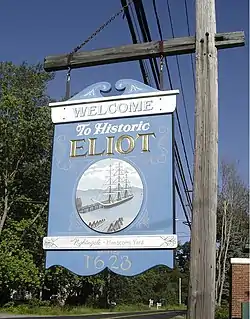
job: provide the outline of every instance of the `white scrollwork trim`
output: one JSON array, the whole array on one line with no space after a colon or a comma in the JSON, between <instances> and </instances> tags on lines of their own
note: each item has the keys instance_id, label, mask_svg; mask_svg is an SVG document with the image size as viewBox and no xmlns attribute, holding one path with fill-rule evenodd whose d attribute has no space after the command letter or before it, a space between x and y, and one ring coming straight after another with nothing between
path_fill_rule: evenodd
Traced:
<instances>
[{"instance_id":1,"label":"white scrollwork trim","mask_svg":"<svg viewBox=\"0 0 250 319\"><path fill-rule=\"evenodd\" d=\"M56 242L58 239L58 237L45 237L43 241L43 248L46 249L56 248L59 246L57 246Z\"/></svg>"}]
</instances>

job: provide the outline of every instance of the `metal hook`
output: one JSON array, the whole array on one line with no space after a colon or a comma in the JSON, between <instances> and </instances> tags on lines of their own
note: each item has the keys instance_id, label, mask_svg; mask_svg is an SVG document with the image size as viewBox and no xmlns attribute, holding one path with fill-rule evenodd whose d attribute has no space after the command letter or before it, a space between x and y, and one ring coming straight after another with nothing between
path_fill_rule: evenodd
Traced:
<instances>
[{"instance_id":1,"label":"metal hook","mask_svg":"<svg viewBox=\"0 0 250 319\"><path fill-rule=\"evenodd\" d=\"M163 68L164 66L163 57L161 54L160 61L160 90L163 90L164 85L163 84Z\"/></svg>"},{"instance_id":2,"label":"metal hook","mask_svg":"<svg viewBox=\"0 0 250 319\"><path fill-rule=\"evenodd\" d=\"M164 80L163 77L163 70L164 64L163 57L164 59L163 52L163 41L161 41L159 42L160 56L160 90L163 90L164 85L163 80Z\"/></svg>"},{"instance_id":3,"label":"metal hook","mask_svg":"<svg viewBox=\"0 0 250 319\"><path fill-rule=\"evenodd\" d=\"M65 97L67 101L70 97L70 87L71 73L71 69L69 66L68 71L66 77L66 93Z\"/></svg>"}]
</instances>

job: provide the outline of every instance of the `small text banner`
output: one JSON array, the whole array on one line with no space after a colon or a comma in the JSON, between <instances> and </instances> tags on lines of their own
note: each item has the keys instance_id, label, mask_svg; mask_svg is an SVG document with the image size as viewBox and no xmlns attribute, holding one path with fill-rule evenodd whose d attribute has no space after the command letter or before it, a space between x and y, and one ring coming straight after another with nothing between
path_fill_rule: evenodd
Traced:
<instances>
[{"instance_id":1,"label":"small text banner","mask_svg":"<svg viewBox=\"0 0 250 319\"><path fill-rule=\"evenodd\" d=\"M133 236L132 235L128 236L124 235L122 236L117 235L115 236L73 236L51 237L45 237L43 241L43 248L47 250L73 249L84 250L98 249L105 250L130 249L173 249L177 247L177 235L151 235L145 236L141 235Z\"/></svg>"}]
</instances>

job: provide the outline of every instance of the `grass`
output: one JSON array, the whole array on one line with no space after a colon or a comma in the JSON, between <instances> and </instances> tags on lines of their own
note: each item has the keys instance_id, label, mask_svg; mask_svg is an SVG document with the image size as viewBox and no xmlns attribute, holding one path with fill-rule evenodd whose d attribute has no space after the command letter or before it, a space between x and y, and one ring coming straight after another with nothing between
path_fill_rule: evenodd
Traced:
<instances>
[{"instance_id":1,"label":"grass","mask_svg":"<svg viewBox=\"0 0 250 319\"><path fill-rule=\"evenodd\" d=\"M70 307L44 306L35 306L31 307L27 305L17 305L19 306L6 307L0 308L0 312L7 313L27 315L29 314L32 315L58 315L83 314L87 314L98 313L108 311L104 309L97 309L85 307Z\"/></svg>"},{"instance_id":2,"label":"grass","mask_svg":"<svg viewBox=\"0 0 250 319\"><path fill-rule=\"evenodd\" d=\"M24 305L12 306L0 308L0 313L7 313L27 315L78 315L102 313L115 312L127 312L146 311L148 310L153 311L157 309L154 306L150 310L147 305L140 304L138 305L119 305L112 310L110 309L105 309L86 307L81 306L77 307L73 307L43 306L31 306L22 304ZM168 306L160 308L160 310L185 310L186 308L185 306L175 305L171 305L173 306L168 305ZM181 317L178 319L182 319L185 317Z\"/></svg>"}]
</instances>

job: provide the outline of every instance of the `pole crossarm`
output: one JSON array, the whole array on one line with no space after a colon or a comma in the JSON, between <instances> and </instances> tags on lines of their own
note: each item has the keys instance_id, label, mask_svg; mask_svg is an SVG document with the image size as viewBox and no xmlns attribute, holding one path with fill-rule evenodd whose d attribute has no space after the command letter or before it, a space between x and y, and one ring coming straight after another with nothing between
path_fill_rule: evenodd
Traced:
<instances>
[{"instance_id":1,"label":"pole crossarm","mask_svg":"<svg viewBox=\"0 0 250 319\"><path fill-rule=\"evenodd\" d=\"M69 54L47 56L44 61L44 67L45 71L49 72L62 70L66 70L69 68L73 69L108 64L152 58L158 57L162 54L166 56L180 55L184 54L195 53L195 36L185 37L175 38L163 41L163 45L159 47L159 41L148 42L144 43L120 46L111 48L80 52L74 54L69 58ZM244 46L245 42L245 38L243 30L238 32L220 33L216 33L215 38L215 45L217 49L221 49Z\"/></svg>"}]
</instances>

